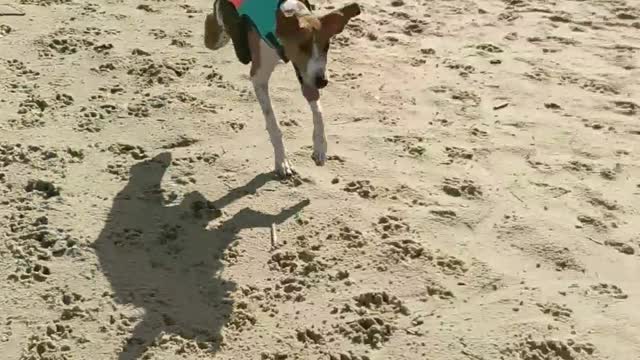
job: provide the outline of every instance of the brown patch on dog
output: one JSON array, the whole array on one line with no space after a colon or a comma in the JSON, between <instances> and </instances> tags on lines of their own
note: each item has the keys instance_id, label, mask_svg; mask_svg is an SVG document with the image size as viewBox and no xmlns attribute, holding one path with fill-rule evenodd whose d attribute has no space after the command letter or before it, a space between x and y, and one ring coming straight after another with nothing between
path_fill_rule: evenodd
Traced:
<instances>
[{"instance_id":1,"label":"brown patch on dog","mask_svg":"<svg viewBox=\"0 0 640 360\"><path fill-rule=\"evenodd\" d=\"M305 71L306 65L311 58L314 39L314 34L321 29L321 24L320 20L312 15L306 15L300 16L296 15L288 17L284 15L281 11L278 10L276 32L279 39L280 39L286 55L301 71Z\"/></svg>"},{"instance_id":2,"label":"brown patch on dog","mask_svg":"<svg viewBox=\"0 0 640 360\"><path fill-rule=\"evenodd\" d=\"M360 8L358 4L352 3L319 18L311 14L305 14L295 15L287 17L279 10L277 14L276 25L276 34L280 40L284 49L286 55L302 72L306 71L307 65L312 55L314 45L323 53L327 54L329 46L330 39L342 31L350 19L360 14Z\"/></svg>"}]
</instances>

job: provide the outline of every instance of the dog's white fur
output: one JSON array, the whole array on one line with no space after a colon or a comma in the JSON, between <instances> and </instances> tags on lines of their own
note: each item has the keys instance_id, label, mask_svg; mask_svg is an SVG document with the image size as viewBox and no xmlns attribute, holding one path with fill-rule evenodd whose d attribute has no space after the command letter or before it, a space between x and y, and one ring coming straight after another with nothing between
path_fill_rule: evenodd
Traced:
<instances>
[{"instance_id":1,"label":"dog's white fur","mask_svg":"<svg viewBox=\"0 0 640 360\"><path fill-rule=\"evenodd\" d=\"M280 9L285 16L290 16L307 14L310 12L303 3L297 0L286 0L281 4Z\"/></svg>"}]
</instances>

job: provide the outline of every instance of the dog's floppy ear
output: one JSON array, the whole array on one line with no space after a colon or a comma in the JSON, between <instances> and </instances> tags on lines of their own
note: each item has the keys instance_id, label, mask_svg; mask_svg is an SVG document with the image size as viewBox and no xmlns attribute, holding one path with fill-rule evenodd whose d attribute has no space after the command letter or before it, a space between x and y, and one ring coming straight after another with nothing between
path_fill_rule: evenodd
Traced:
<instances>
[{"instance_id":1,"label":"dog's floppy ear","mask_svg":"<svg viewBox=\"0 0 640 360\"><path fill-rule=\"evenodd\" d=\"M333 36L342 32L344 28L350 19L360 14L361 12L360 6L356 3L351 3L337 10L331 12L325 15L321 18L322 28L329 36Z\"/></svg>"}]
</instances>

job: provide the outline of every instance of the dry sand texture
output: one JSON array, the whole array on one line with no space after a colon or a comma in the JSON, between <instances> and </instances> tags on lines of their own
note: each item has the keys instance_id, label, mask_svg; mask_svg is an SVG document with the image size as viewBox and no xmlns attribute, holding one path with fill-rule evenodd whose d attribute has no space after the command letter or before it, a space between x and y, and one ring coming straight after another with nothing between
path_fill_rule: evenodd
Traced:
<instances>
[{"instance_id":1,"label":"dry sand texture","mask_svg":"<svg viewBox=\"0 0 640 360\"><path fill-rule=\"evenodd\" d=\"M363 13L335 40L330 63L331 84L323 94L331 159L323 169L311 162L311 117L290 66L279 67L272 81L272 97L298 177L282 182L272 179L272 149L244 67L235 60L231 46L214 53L203 48L203 23L211 1L83 0L6 0L27 12L25 17L0 16L0 358L9 360L114 359L418 359L623 360L640 358L640 3L630 0L362 0ZM270 224L277 223L278 249L271 251ZM317 5L322 11L344 3L324 0Z\"/></svg>"}]
</instances>

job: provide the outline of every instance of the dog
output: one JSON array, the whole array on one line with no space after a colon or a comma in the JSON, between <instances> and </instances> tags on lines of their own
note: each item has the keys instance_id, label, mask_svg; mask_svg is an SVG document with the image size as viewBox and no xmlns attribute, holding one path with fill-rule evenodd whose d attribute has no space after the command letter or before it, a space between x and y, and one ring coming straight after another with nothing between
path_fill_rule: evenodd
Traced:
<instances>
[{"instance_id":1,"label":"dog","mask_svg":"<svg viewBox=\"0 0 640 360\"><path fill-rule=\"evenodd\" d=\"M317 166L323 166L327 160L327 143L319 92L329 84L326 74L328 52L332 38L343 31L349 21L361 13L360 6L355 2L321 16L314 14L311 5L305 0L215 0L212 14L208 14L205 24L205 46L213 50L219 49L231 40L239 61L245 64L251 63L250 78L258 101L265 119L267 131L274 149L275 171L279 176L288 177L294 174L294 170L287 157L281 131L274 113L269 94L269 79L276 66L281 63L292 62L303 95L311 108L313 123L313 151L312 158Z\"/></svg>"}]
</instances>

